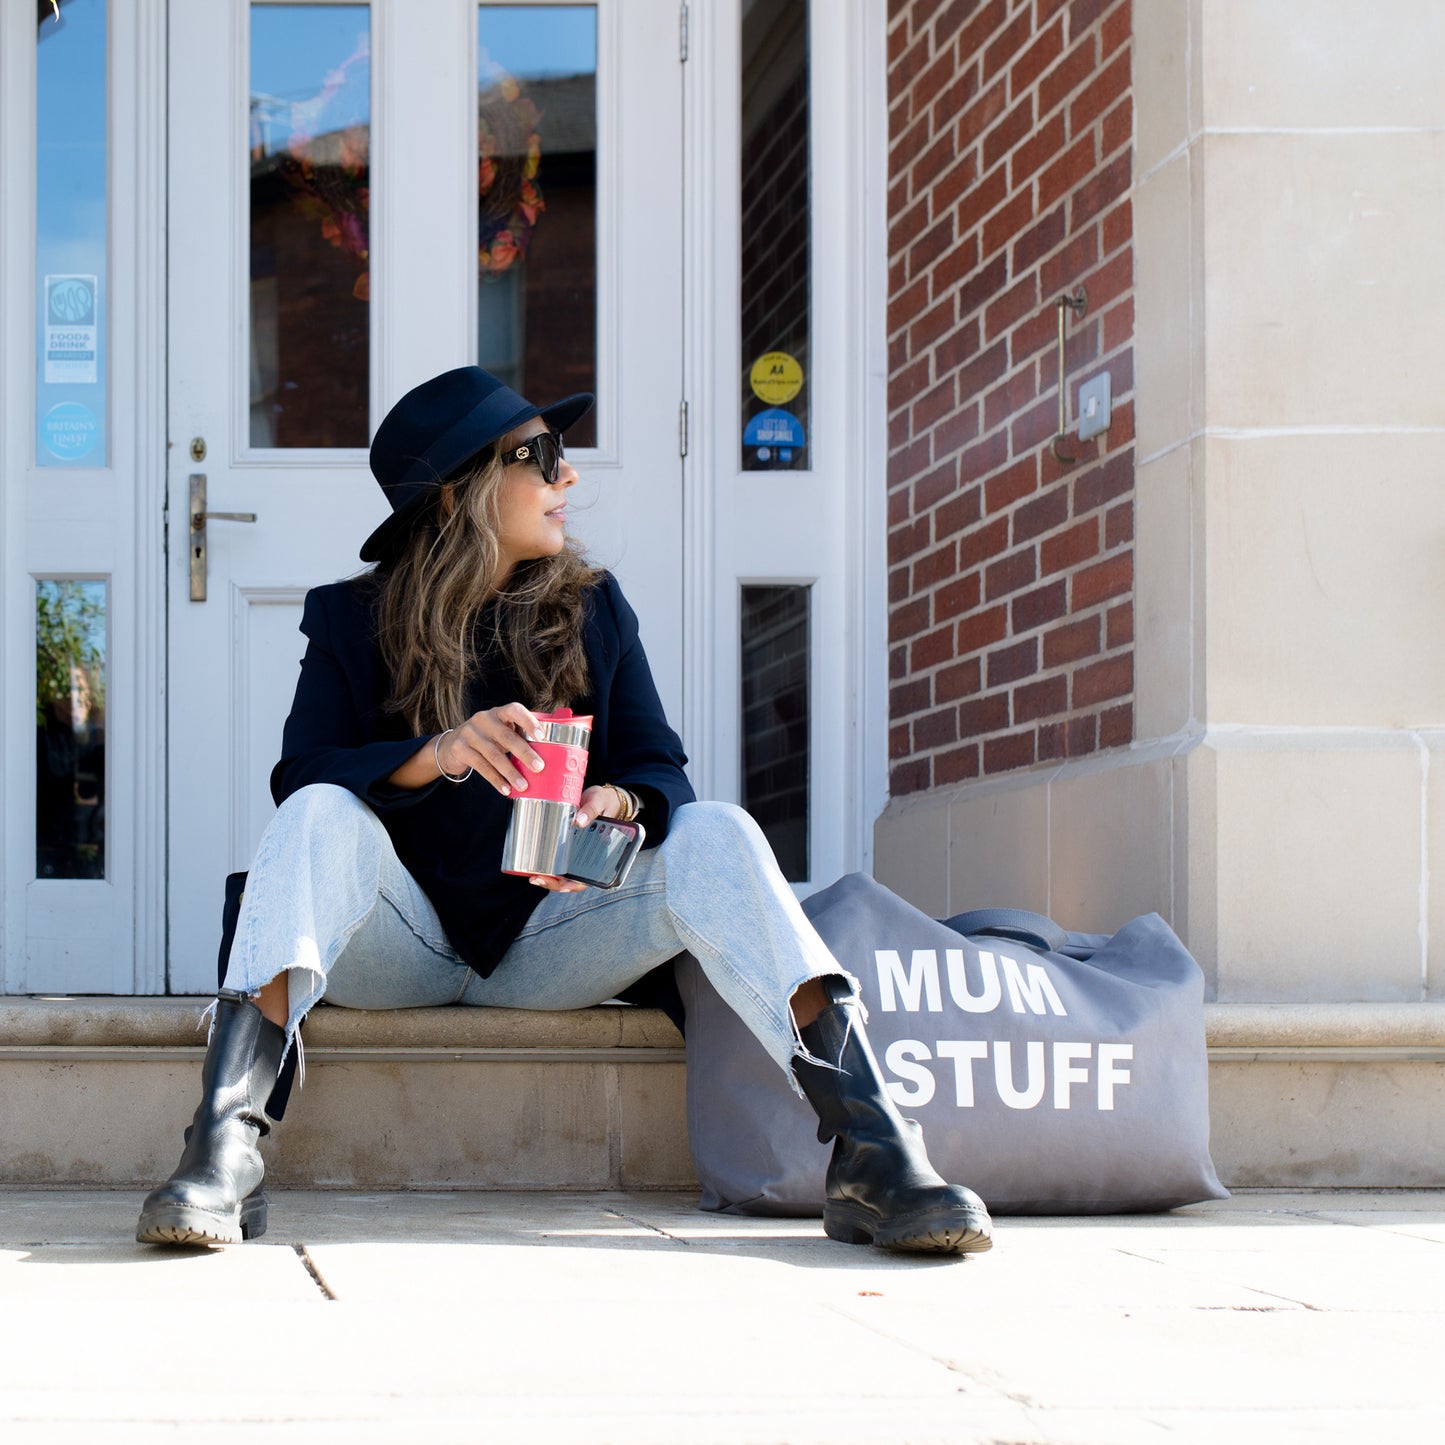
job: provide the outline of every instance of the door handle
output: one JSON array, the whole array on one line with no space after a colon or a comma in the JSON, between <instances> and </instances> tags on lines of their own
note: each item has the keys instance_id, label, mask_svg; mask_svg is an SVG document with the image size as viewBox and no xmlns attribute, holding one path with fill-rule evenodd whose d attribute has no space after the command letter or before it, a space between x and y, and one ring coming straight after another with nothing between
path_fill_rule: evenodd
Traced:
<instances>
[{"instance_id":1,"label":"door handle","mask_svg":"<svg viewBox=\"0 0 1445 1445\"><path fill-rule=\"evenodd\" d=\"M207 479L205 474L190 474L189 479L189 552L190 600L204 602L207 598L207 556L206 525L209 520L218 520L255 523L258 517L253 513L207 511L206 506L206 487Z\"/></svg>"}]
</instances>

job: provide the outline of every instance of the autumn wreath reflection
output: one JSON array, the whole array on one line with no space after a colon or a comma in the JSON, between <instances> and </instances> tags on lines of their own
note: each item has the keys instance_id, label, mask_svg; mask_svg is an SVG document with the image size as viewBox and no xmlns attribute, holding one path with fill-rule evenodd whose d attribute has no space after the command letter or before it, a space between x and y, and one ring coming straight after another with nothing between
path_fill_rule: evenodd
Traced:
<instances>
[{"instance_id":1,"label":"autumn wreath reflection","mask_svg":"<svg viewBox=\"0 0 1445 1445\"><path fill-rule=\"evenodd\" d=\"M366 6L281 5L252 7L250 101L250 443L257 447L360 447L369 441L370 258L370 16Z\"/></svg>"}]
</instances>

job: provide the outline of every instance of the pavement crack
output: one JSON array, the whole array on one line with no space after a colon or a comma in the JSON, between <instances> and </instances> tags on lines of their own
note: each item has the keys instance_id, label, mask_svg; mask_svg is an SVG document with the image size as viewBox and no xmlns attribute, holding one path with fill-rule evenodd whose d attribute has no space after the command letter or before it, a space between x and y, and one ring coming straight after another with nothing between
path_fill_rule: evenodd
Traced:
<instances>
[{"instance_id":1,"label":"pavement crack","mask_svg":"<svg viewBox=\"0 0 1445 1445\"><path fill-rule=\"evenodd\" d=\"M1155 1255L1148 1254L1133 1250L1119 1247L1115 1247L1115 1252L1124 1256L1157 1265L1163 1265L1164 1261Z\"/></svg>"},{"instance_id":2,"label":"pavement crack","mask_svg":"<svg viewBox=\"0 0 1445 1445\"><path fill-rule=\"evenodd\" d=\"M957 1387L966 1394L971 1387L989 1391L1025 1407L1037 1407L1043 1403L1028 1391L1009 1387L997 1370L966 1365L949 1356L940 1354L902 1333L892 1330L879 1322L867 1319L852 1309L835 1303L825 1303L822 1307L827 1311L878 1337L926 1359L969 1384Z\"/></svg>"},{"instance_id":3,"label":"pavement crack","mask_svg":"<svg viewBox=\"0 0 1445 1445\"><path fill-rule=\"evenodd\" d=\"M608 1209L604 1212L613 1217L650 1231L672 1242L686 1247L690 1246L691 1240L675 1235L664 1229L647 1221L615 1209Z\"/></svg>"},{"instance_id":4,"label":"pavement crack","mask_svg":"<svg viewBox=\"0 0 1445 1445\"><path fill-rule=\"evenodd\" d=\"M293 1248L301 1262L325 1298L329 1301L335 1301L337 1296L328 1283L306 1247L301 1244L294 1244Z\"/></svg>"}]
</instances>

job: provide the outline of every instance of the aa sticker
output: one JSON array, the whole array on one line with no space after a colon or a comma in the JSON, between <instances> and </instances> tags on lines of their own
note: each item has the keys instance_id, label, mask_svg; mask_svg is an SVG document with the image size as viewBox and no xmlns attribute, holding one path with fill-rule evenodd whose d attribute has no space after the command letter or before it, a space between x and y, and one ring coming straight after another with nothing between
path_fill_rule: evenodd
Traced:
<instances>
[{"instance_id":1,"label":"aa sticker","mask_svg":"<svg viewBox=\"0 0 1445 1445\"><path fill-rule=\"evenodd\" d=\"M751 387L756 396L771 406L778 406L792 400L799 392L803 383L803 371L797 360L787 352L773 351L763 355L752 366L750 377Z\"/></svg>"}]
</instances>

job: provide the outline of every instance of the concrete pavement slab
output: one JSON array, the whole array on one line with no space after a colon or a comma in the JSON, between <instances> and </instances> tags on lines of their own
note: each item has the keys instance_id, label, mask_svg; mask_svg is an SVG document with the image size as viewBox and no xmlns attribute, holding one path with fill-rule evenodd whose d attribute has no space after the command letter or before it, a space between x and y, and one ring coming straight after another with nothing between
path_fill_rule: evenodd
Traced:
<instances>
[{"instance_id":1,"label":"concrete pavement slab","mask_svg":"<svg viewBox=\"0 0 1445 1445\"><path fill-rule=\"evenodd\" d=\"M131 1243L139 1193L0 1192L0 1438L8 1445L277 1442L624 1441L631 1445L757 1441L834 1445L989 1441L1073 1445L1178 1445L1182 1441L1430 1441L1445 1439L1445 1412L1433 1396L1441 1326L1435 1283L1445 1275L1445 1196L1438 1194L1254 1194L1157 1217L1003 1220L993 1253L961 1262L896 1257L826 1241L817 1222L701 1215L688 1195L285 1192L274 1197L271 1230L262 1241L215 1252L160 1250Z\"/></svg>"},{"instance_id":2,"label":"concrete pavement slab","mask_svg":"<svg viewBox=\"0 0 1445 1445\"><path fill-rule=\"evenodd\" d=\"M133 1245L42 1244L23 1249L0 1248L0 1299L7 1310L26 1310L38 1302L68 1302L90 1308L108 1301L188 1304L205 1297L220 1306L244 1301L312 1303L325 1302L296 1249L257 1242L255 1249L196 1252L167 1251L167 1257L148 1259Z\"/></svg>"}]
</instances>

